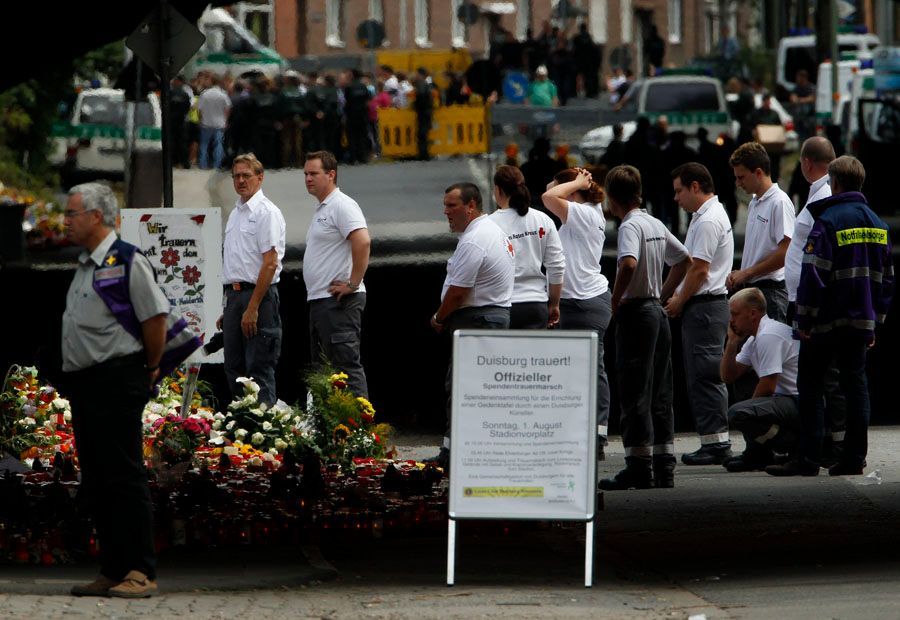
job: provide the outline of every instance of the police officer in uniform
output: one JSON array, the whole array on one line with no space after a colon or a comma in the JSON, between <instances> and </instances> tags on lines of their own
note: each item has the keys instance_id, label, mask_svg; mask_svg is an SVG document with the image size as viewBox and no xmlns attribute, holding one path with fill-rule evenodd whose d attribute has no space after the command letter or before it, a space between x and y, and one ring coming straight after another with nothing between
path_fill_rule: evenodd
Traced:
<instances>
[{"instance_id":1,"label":"police officer in uniform","mask_svg":"<svg viewBox=\"0 0 900 620\"><path fill-rule=\"evenodd\" d=\"M687 250L661 222L642 209L641 180L639 170L624 164L610 170L605 179L605 195L610 212L621 221L618 232L618 267L611 301L616 323L616 357L623 443L625 447L626 468L610 479L601 480L600 489L617 490L631 488L670 488L674 486L674 424L670 326L660 300L670 297L692 263ZM672 267L664 283L662 279L664 264Z\"/></svg>"},{"instance_id":2,"label":"police officer in uniform","mask_svg":"<svg viewBox=\"0 0 900 620\"><path fill-rule=\"evenodd\" d=\"M665 306L669 317L682 317L682 347L688 397L700 437L701 447L694 452L682 454L682 463L689 465L721 464L731 453L727 419L728 395L719 371L729 318L725 279L733 266L734 242L731 225L727 213L715 194L712 178L708 170L700 164L691 162L678 167L672 173L675 199L679 207L692 214L685 242L692 261L685 278Z\"/></svg>"},{"instance_id":3,"label":"police officer in uniform","mask_svg":"<svg viewBox=\"0 0 900 620\"><path fill-rule=\"evenodd\" d=\"M446 189L443 201L451 232L461 233L456 250L449 260L441 297L441 304L431 318L431 326L437 332L451 334L459 329L505 329L509 327L511 302L515 278L515 265L513 249L504 230L483 212L482 196L477 186L471 183L456 183ZM447 429L439 455L427 460L445 468L449 465L451 415L452 359L448 366L446 382L447 398Z\"/></svg>"},{"instance_id":4,"label":"police officer in uniform","mask_svg":"<svg viewBox=\"0 0 900 620\"><path fill-rule=\"evenodd\" d=\"M298 167L302 164L303 142L302 135L307 113L307 90L300 82L300 75L295 71L289 70L284 73L284 82L278 98L278 105L282 128L281 135L281 164L286 167Z\"/></svg>"},{"instance_id":5,"label":"police officer in uniform","mask_svg":"<svg viewBox=\"0 0 900 620\"><path fill-rule=\"evenodd\" d=\"M349 146L349 163L367 163L369 154L368 125L368 104L372 96L367 86L362 80L362 72L353 68L351 81L344 90L345 98L345 112L347 135Z\"/></svg>"},{"instance_id":6,"label":"police officer in uniform","mask_svg":"<svg viewBox=\"0 0 900 620\"><path fill-rule=\"evenodd\" d=\"M201 345L182 320L168 323L170 304L156 282L152 265L134 246L118 239L115 232L119 208L111 188L95 182L71 187L65 217L69 241L83 248L68 292L62 323L62 386L71 403L75 438L81 470L81 490L87 500L100 544L100 575L91 583L72 587L72 595L146 598L157 592L152 505L143 459L142 413L152 386Z\"/></svg>"},{"instance_id":7,"label":"police officer in uniform","mask_svg":"<svg viewBox=\"0 0 900 620\"><path fill-rule=\"evenodd\" d=\"M424 160L431 159L428 151L429 141L428 136L432 126L434 100L433 99L433 85L426 69L420 67L417 71L417 75L414 85L414 99L413 106L417 115L417 133L418 155L419 159Z\"/></svg>"}]
</instances>

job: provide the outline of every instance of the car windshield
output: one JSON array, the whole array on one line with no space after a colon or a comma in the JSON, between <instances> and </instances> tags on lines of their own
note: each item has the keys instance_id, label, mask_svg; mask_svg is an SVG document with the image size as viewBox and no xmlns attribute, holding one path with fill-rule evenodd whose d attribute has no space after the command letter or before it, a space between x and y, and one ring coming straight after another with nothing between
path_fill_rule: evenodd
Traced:
<instances>
[{"instance_id":1,"label":"car windshield","mask_svg":"<svg viewBox=\"0 0 900 620\"><path fill-rule=\"evenodd\" d=\"M718 92L714 83L704 82L664 82L648 84L645 105L645 112L667 112L678 111L682 112L703 111L716 111L720 109Z\"/></svg>"},{"instance_id":2,"label":"car windshield","mask_svg":"<svg viewBox=\"0 0 900 620\"><path fill-rule=\"evenodd\" d=\"M125 127L125 106L122 98L105 95L86 95L82 101L80 120L81 124L88 124L111 125L119 127ZM149 103L145 101L137 104L136 117L136 126L154 126L153 112Z\"/></svg>"}]
</instances>

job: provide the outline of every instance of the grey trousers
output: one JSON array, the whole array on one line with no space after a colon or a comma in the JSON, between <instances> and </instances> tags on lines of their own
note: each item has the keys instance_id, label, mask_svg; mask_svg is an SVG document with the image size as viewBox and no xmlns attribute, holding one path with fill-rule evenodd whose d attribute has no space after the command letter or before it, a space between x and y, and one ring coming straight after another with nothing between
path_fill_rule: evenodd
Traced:
<instances>
[{"instance_id":1,"label":"grey trousers","mask_svg":"<svg viewBox=\"0 0 900 620\"><path fill-rule=\"evenodd\" d=\"M271 285L265 295L258 310L257 334L249 339L245 337L241 329L241 319L253 293L253 288L236 291L226 288L226 302L223 318L224 356L224 366L232 396L239 397L243 395L243 387L235 382L238 377L251 377L260 385L259 400L270 406L277 401L275 371L280 354L282 338L282 325L279 312L280 300L277 286Z\"/></svg>"},{"instance_id":2,"label":"grey trousers","mask_svg":"<svg viewBox=\"0 0 900 620\"><path fill-rule=\"evenodd\" d=\"M458 329L508 329L510 324L510 308L495 306L485 306L483 307L466 307L453 312L445 321L445 327L444 332L451 336ZM447 423L442 448L450 449L452 403L452 379L453 359L451 354L446 374L445 384L446 396L446 415Z\"/></svg>"},{"instance_id":3,"label":"grey trousers","mask_svg":"<svg viewBox=\"0 0 900 620\"><path fill-rule=\"evenodd\" d=\"M513 303L510 309L510 314L509 329L547 329L547 325L549 318L549 310L547 302L520 302L518 303Z\"/></svg>"},{"instance_id":4,"label":"grey trousers","mask_svg":"<svg viewBox=\"0 0 900 620\"><path fill-rule=\"evenodd\" d=\"M788 301L787 292L783 281L776 281L766 280L747 284L748 287L758 287L766 299L767 309L767 316L772 319L783 323L787 323L787 313Z\"/></svg>"},{"instance_id":5,"label":"grey trousers","mask_svg":"<svg viewBox=\"0 0 900 620\"><path fill-rule=\"evenodd\" d=\"M346 295L339 301L333 296L327 298L311 300L309 312L309 325L311 362L314 366L329 362L336 370L344 372L348 375L348 389L357 396L368 397L367 379L361 361L360 347L362 315L366 301L366 293L356 293L350 295Z\"/></svg>"},{"instance_id":6,"label":"grey trousers","mask_svg":"<svg viewBox=\"0 0 900 620\"><path fill-rule=\"evenodd\" d=\"M649 465L652 456L670 455L674 461L674 427L671 349L671 335L668 319L659 300L633 300L620 306L616 316L616 365L621 413L622 438L626 456L644 460Z\"/></svg>"},{"instance_id":7,"label":"grey trousers","mask_svg":"<svg viewBox=\"0 0 900 620\"><path fill-rule=\"evenodd\" d=\"M688 400L691 406L702 445L730 447L727 418L728 400L726 387L720 376L720 366L730 316L728 302L723 296L715 299L688 300L683 310L682 321L682 340L684 369L686 378Z\"/></svg>"},{"instance_id":8,"label":"grey trousers","mask_svg":"<svg viewBox=\"0 0 900 620\"><path fill-rule=\"evenodd\" d=\"M728 417L731 427L743 434L746 444L745 454L760 457L771 456L772 452L786 453L795 451L801 428L797 397L783 395L749 399L733 405L728 412Z\"/></svg>"},{"instance_id":9,"label":"grey trousers","mask_svg":"<svg viewBox=\"0 0 900 620\"><path fill-rule=\"evenodd\" d=\"M611 319L611 295L608 291L603 294L594 298L582 300L563 298L560 303L560 317L559 328L566 330L591 330L596 332L598 336L597 390L597 415L598 435L601 445L605 445L607 441L610 404L610 389L604 363L604 338Z\"/></svg>"}]
</instances>

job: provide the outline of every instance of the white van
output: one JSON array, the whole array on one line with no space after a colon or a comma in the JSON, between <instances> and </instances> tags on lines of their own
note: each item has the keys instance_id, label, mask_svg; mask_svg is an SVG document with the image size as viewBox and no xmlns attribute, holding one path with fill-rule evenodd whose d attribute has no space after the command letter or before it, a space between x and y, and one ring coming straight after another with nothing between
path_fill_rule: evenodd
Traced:
<instances>
[{"instance_id":1,"label":"white van","mask_svg":"<svg viewBox=\"0 0 900 620\"><path fill-rule=\"evenodd\" d=\"M815 109L817 126L822 127L830 124L843 125L848 114L854 76L860 71L862 64L860 60L841 60L838 64L838 86L839 98L835 116L832 119L832 62L825 62L820 65L817 72Z\"/></svg>"},{"instance_id":2,"label":"white van","mask_svg":"<svg viewBox=\"0 0 900 620\"><path fill-rule=\"evenodd\" d=\"M814 34L796 36L790 36L782 38L779 43L777 57L777 75L776 80L779 85L792 92L795 86L794 78L800 69L805 69L812 80L817 76L816 49L816 38ZM871 57L873 50L881 44L878 36L870 33L838 33L838 45L840 58L849 53L858 58Z\"/></svg>"},{"instance_id":3,"label":"white van","mask_svg":"<svg viewBox=\"0 0 900 620\"><path fill-rule=\"evenodd\" d=\"M261 73L271 77L282 73L287 67L286 60L275 51L263 45L253 34L234 19L224 8L213 8L205 11L196 24L206 37L206 41L182 71L189 79L202 70L211 71L219 75L229 75L236 77L251 73Z\"/></svg>"},{"instance_id":4,"label":"white van","mask_svg":"<svg viewBox=\"0 0 900 620\"><path fill-rule=\"evenodd\" d=\"M52 131L52 144L49 159L50 163L60 168L66 185L73 181L95 178L122 178L125 170L125 141L128 122L124 90L106 88L84 89L79 93L69 120L54 124ZM135 151L161 151L161 111L157 94L153 91L146 100L136 104Z\"/></svg>"}]
</instances>

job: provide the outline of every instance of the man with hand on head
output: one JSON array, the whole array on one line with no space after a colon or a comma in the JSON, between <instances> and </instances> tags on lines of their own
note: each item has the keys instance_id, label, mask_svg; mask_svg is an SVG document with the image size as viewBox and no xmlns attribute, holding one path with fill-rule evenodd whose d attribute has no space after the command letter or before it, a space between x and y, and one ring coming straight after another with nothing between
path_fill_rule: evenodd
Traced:
<instances>
[{"instance_id":1,"label":"man with hand on head","mask_svg":"<svg viewBox=\"0 0 900 620\"><path fill-rule=\"evenodd\" d=\"M623 165L611 169L605 179L606 204L611 213L621 221L618 233L618 265L612 297L612 307L616 322L616 362L621 410L622 439L625 448L626 468L613 478L600 480L600 489L617 490L632 488L674 488L675 452L670 326L661 301L669 297L683 278L691 262L687 250L660 221L641 208L642 198L641 175L635 167ZM663 283L663 269L666 264L672 268Z\"/></svg>"},{"instance_id":2,"label":"man with hand on head","mask_svg":"<svg viewBox=\"0 0 900 620\"><path fill-rule=\"evenodd\" d=\"M232 178L238 198L227 222L223 247L223 276L225 287L225 312L216 325L223 331L225 369L232 395L239 398L243 389L237 382L238 377L251 376L260 386L259 401L271 405L277 401L275 372L281 348L282 332L280 313L280 300L277 288L285 249L285 221L279 208L266 197L262 190L264 175L263 164L251 153L236 156L232 166Z\"/></svg>"},{"instance_id":3,"label":"man with hand on head","mask_svg":"<svg viewBox=\"0 0 900 620\"><path fill-rule=\"evenodd\" d=\"M315 365L325 360L348 375L348 388L357 396L368 397L367 379L362 365L360 349L362 317L366 302L366 290L363 280L369 262L371 242L365 218L357 202L337 188L337 160L332 153L325 151L307 153L304 170L307 191L319 201L307 233L303 272L309 306L311 361Z\"/></svg>"},{"instance_id":4,"label":"man with hand on head","mask_svg":"<svg viewBox=\"0 0 900 620\"><path fill-rule=\"evenodd\" d=\"M790 326L767 316L765 295L758 288L745 288L734 294L730 300L730 319L727 342L720 369L724 383L731 383L752 370L759 378L751 398L737 403L728 410L728 417L731 427L743 434L746 446L742 454L725 460L723 464L729 472L762 470L775 462L775 454L794 452L800 429L796 383L798 368L799 342L794 340Z\"/></svg>"},{"instance_id":5,"label":"man with hand on head","mask_svg":"<svg viewBox=\"0 0 900 620\"><path fill-rule=\"evenodd\" d=\"M492 219L483 213L482 196L477 186L471 183L456 183L446 189L443 201L444 213L448 220L451 233L460 233L457 248L447 263L447 273L443 287L440 306L431 318L431 326L438 333L446 332L450 334L459 329L505 329L509 327L511 302L515 278L515 264L513 248L502 228ZM452 359L448 366L446 382L447 397L447 429L439 455L428 460L444 468L449 465L451 417Z\"/></svg>"}]
</instances>

